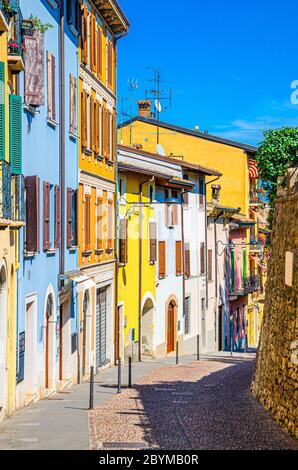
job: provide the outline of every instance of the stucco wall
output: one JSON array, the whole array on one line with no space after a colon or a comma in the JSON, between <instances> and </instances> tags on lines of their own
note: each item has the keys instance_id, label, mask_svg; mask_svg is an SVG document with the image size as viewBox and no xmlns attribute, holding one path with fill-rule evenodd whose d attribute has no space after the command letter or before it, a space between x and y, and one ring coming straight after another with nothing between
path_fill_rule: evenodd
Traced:
<instances>
[{"instance_id":1,"label":"stucco wall","mask_svg":"<svg viewBox=\"0 0 298 470\"><path fill-rule=\"evenodd\" d=\"M273 416L280 425L287 429L290 434L298 438L298 340L298 235L298 170L289 172L292 178L288 177L288 187L284 189L280 188L278 200L276 206L273 231L272 236L271 257L269 262L265 309L253 386L253 392L265 408L271 412ZM293 279L292 286L286 285L285 278L286 265L285 258L288 251L294 253Z\"/></svg>"}]
</instances>

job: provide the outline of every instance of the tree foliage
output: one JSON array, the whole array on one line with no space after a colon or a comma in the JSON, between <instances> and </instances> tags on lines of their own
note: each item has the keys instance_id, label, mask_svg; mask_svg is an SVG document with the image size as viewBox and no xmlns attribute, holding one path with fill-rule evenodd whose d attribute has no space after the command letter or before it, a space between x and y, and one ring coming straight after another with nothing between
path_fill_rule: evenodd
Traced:
<instances>
[{"instance_id":1,"label":"tree foliage","mask_svg":"<svg viewBox=\"0 0 298 470\"><path fill-rule=\"evenodd\" d=\"M277 192L277 188L278 178L286 173L287 169L298 164L298 127L285 127L280 129L269 130L264 132L264 139L258 149L256 156L260 177L262 180L262 184L267 193L271 209L271 212L269 220L270 226L272 225L273 214Z\"/></svg>"}]
</instances>

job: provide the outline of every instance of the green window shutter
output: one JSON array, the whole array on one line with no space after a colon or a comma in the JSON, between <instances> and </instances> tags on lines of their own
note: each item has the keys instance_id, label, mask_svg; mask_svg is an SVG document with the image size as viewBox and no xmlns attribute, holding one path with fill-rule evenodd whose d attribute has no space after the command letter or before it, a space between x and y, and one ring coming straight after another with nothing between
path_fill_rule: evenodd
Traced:
<instances>
[{"instance_id":1,"label":"green window shutter","mask_svg":"<svg viewBox=\"0 0 298 470\"><path fill-rule=\"evenodd\" d=\"M230 282L231 292L234 292L235 286L235 254L233 250L231 252L231 263L230 278Z\"/></svg>"},{"instance_id":2,"label":"green window shutter","mask_svg":"<svg viewBox=\"0 0 298 470\"><path fill-rule=\"evenodd\" d=\"M0 160L5 160L5 66L3 62L0 62Z\"/></svg>"},{"instance_id":3,"label":"green window shutter","mask_svg":"<svg viewBox=\"0 0 298 470\"><path fill-rule=\"evenodd\" d=\"M246 280L247 276L247 250L245 250L247 249L243 250L243 279Z\"/></svg>"},{"instance_id":4,"label":"green window shutter","mask_svg":"<svg viewBox=\"0 0 298 470\"><path fill-rule=\"evenodd\" d=\"M16 95L10 94L9 99L9 137L10 157L10 161L13 174L22 174L22 98Z\"/></svg>"}]
</instances>

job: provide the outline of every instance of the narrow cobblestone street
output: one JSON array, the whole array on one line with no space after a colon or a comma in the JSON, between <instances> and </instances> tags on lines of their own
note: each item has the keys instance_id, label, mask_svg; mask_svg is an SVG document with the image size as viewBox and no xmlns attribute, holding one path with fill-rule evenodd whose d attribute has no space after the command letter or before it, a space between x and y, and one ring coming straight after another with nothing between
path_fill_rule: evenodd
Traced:
<instances>
[{"instance_id":1,"label":"narrow cobblestone street","mask_svg":"<svg viewBox=\"0 0 298 470\"><path fill-rule=\"evenodd\" d=\"M298 449L298 443L289 437L271 418L250 393L250 387L254 364L254 355L248 354L244 356L215 356L207 360L178 365L165 366L152 371L131 390L127 390L100 406L89 415L89 423L92 449L158 449L195 450L238 449L261 450Z\"/></svg>"}]
</instances>

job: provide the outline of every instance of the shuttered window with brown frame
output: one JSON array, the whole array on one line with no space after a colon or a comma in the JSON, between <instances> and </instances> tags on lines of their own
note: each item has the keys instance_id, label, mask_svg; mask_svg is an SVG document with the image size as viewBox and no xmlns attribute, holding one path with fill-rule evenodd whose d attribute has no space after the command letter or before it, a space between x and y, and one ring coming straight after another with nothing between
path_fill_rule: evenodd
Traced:
<instances>
[{"instance_id":1,"label":"shuttered window with brown frame","mask_svg":"<svg viewBox=\"0 0 298 470\"><path fill-rule=\"evenodd\" d=\"M111 41L109 39L108 41L108 75L107 79L108 85L111 89L113 85L113 45Z\"/></svg>"},{"instance_id":2,"label":"shuttered window with brown frame","mask_svg":"<svg viewBox=\"0 0 298 470\"><path fill-rule=\"evenodd\" d=\"M203 241L200 246L200 270L201 274L204 274L205 272L205 244Z\"/></svg>"},{"instance_id":3,"label":"shuttered window with brown frame","mask_svg":"<svg viewBox=\"0 0 298 470\"><path fill-rule=\"evenodd\" d=\"M76 106L77 98L77 83L76 78L72 75L70 73L70 132L75 135L77 134L77 104Z\"/></svg>"},{"instance_id":4,"label":"shuttered window with brown frame","mask_svg":"<svg viewBox=\"0 0 298 470\"><path fill-rule=\"evenodd\" d=\"M182 241L176 241L176 276L181 276L182 274Z\"/></svg>"},{"instance_id":5,"label":"shuttered window with brown frame","mask_svg":"<svg viewBox=\"0 0 298 470\"><path fill-rule=\"evenodd\" d=\"M86 66L88 63L88 13L87 6L84 4L82 7L82 26L81 30L82 44L82 61Z\"/></svg>"},{"instance_id":6,"label":"shuttered window with brown frame","mask_svg":"<svg viewBox=\"0 0 298 470\"><path fill-rule=\"evenodd\" d=\"M102 148L102 156L105 157L107 156L106 137L106 109L103 105L102 107L101 114L102 115L101 124L101 130Z\"/></svg>"},{"instance_id":7,"label":"shuttered window with brown frame","mask_svg":"<svg viewBox=\"0 0 298 470\"><path fill-rule=\"evenodd\" d=\"M45 87L44 64L44 33L37 30L34 30L33 34L24 37L24 44L27 52L24 54L25 66L24 79L25 77L24 86L25 102L32 106L43 106L45 103Z\"/></svg>"},{"instance_id":8,"label":"shuttered window with brown frame","mask_svg":"<svg viewBox=\"0 0 298 470\"><path fill-rule=\"evenodd\" d=\"M88 144L87 122L87 94L85 90L83 90L81 94L81 132L82 146L83 148L87 148Z\"/></svg>"},{"instance_id":9,"label":"shuttered window with brown frame","mask_svg":"<svg viewBox=\"0 0 298 470\"><path fill-rule=\"evenodd\" d=\"M160 241L158 245L159 247L159 270L159 277L161 278L165 278L166 276L166 242L164 241Z\"/></svg>"},{"instance_id":10,"label":"shuttered window with brown frame","mask_svg":"<svg viewBox=\"0 0 298 470\"><path fill-rule=\"evenodd\" d=\"M57 184L55 187L55 234L54 247L57 249L61 248L60 247L60 240L61 236L60 231L61 225L60 196L60 188Z\"/></svg>"},{"instance_id":11,"label":"shuttered window with brown frame","mask_svg":"<svg viewBox=\"0 0 298 470\"><path fill-rule=\"evenodd\" d=\"M90 147L92 151L95 151L95 119L94 106L95 104L93 96L91 96L90 99Z\"/></svg>"},{"instance_id":12,"label":"shuttered window with brown frame","mask_svg":"<svg viewBox=\"0 0 298 470\"><path fill-rule=\"evenodd\" d=\"M114 241L114 203L113 199L109 199L108 201L107 210L107 227L108 231L107 236L108 234L107 241L107 247L109 250L113 249Z\"/></svg>"},{"instance_id":13,"label":"shuttered window with brown frame","mask_svg":"<svg viewBox=\"0 0 298 470\"><path fill-rule=\"evenodd\" d=\"M102 32L100 28L98 28L97 35L97 74L99 79L102 80L103 68L103 39Z\"/></svg>"},{"instance_id":14,"label":"shuttered window with brown frame","mask_svg":"<svg viewBox=\"0 0 298 470\"><path fill-rule=\"evenodd\" d=\"M39 252L40 242L40 181L39 177L35 176L29 176L25 178L26 200L26 208L25 245L26 251L31 253L35 253Z\"/></svg>"},{"instance_id":15,"label":"shuttered window with brown frame","mask_svg":"<svg viewBox=\"0 0 298 470\"><path fill-rule=\"evenodd\" d=\"M90 50L91 66L91 70L96 73L97 69L96 64L96 19L94 15L95 14L91 14L90 21Z\"/></svg>"},{"instance_id":16,"label":"shuttered window with brown frame","mask_svg":"<svg viewBox=\"0 0 298 470\"><path fill-rule=\"evenodd\" d=\"M89 195L85 195L85 205L84 210L85 214L84 215L84 230L85 250L89 251L91 247L90 234L90 214L91 196Z\"/></svg>"},{"instance_id":17,"label":"shuttered window with brown frame","mask_svg":"<svg viewBox=\"0 0 298 470\"><path fill-rule=\"evenodd\" d=\"M67 236L67 248L71 248L73 240L72 241L73 235L72 219L72 215L73 205L72 204L73 192L71 188L67 188L67 224L66 228Z\"/></svg>"},{"instance_id":18,"label":"shuttered window with brown frame","mask_svg":"<svg viewBox=\"0 0 298 470\"><path fill-rule=\"evenodd\" d=\"M46 182L43 182L43 248L45 251L50 249L51 245L50 238L50 184Z\"/></svg>"},{"instance_id":19,"label":"shuttered window with brown frame","mask_svg":"<svg viewBox=\"0 0 298 470\"><path fill-rule=\"evenodd\" d=\"M212 281L213 279L213 252L212 250L208 250L208 281Z\"/></svg>"},{"instance_id":20,"label":"shuttered window with brown frame","mask_svg":"<svg viewBox=\"0 0 298 470\"><path fill-rule=\"evenodd\" d=\"M56 96L55 87L55 68L56 70L55 61L55 57L49 52L47 52L47 84L48 106L48 118L53 121L57 120L56 119L56 99L55 94Z\"/></svg>"},{"instance_id":21,"label":"shuttered window with brown frame","mask_svg":"<svg viewBox=\"0 0 298 470\"><path fill-rule=\"evenodd\" d=\"M155 263L157 259L157 226L156 222L149 222L149 255L150 263Z\"/></svg>"},{"instance_id":22,"label":"shuttered window with brown frame","mask_svg":"<svg viewBox=\"0 0 298 470\"><path fill-rule=\"evenodd\" d=\"M96 155L99 155L100 151L100 105L98 101L96 101L95 104L95 147L95 151Z\"/></svg>"},{"instance_id":23,"label":"shuttered window with brown frame","mask_svg":"<svg viewBox=\"0 0 298 470\"><path fill-rule=\"evenodd\" d=\"M98 197L97 200L97 246L97 250L102 250L103 248L103 201L102 197Z\"/></svg>"},{"instance_id":24,"label":"shuttered window with brown frame","mask_svg":"<svg viewBox=\"0 0 298 470\"><path fill-rule=\"evenodd\" d=\"M106 110L106 146L107 148L106 153L106 157L107 159L111 159L111 114L109 110Z\"/></svg>"},{"instance_id":25,"label":"shuttered window with brown frame","mask_svg":"<svg viewBox=\"0 0 298 470\"><path fill-rule=\"evenodd\" d=\"M122 219L120 220L119 239L119 260L120 264L127 264L128 260L128 246L127 225L127 221L126 219Z\"/></svg>"},{"instance_id":26,"label":"shuttered window with brown frame","mask_svg":"<svg viewBox=\"0 0 298 470\"><path fill-rule=\"evenodd\" d=\"M179 206L178 204L172 204L172 222L173 226L177 226L178 224L178 220L179 220L178 216L178 212Z\"/></svg>"},{"instance_id":27,"label":"shuttered window with brown frame","mask_svg":"<svg viewBox=\"0 0 298 470\"><path fill-rule=\"evenodd\" d=\"M114 162L116 159L116 141L117 137L116 120L116 114L113 114L112 119L112 155L111 157Z\"/></svg>"},{"instance_id":28,"label":"shuttered window with brown frame","mask_svg":"<svg viewBox=\"0 0 298 470\"><path fill-rule=\"evenodd\" d=\"M186 243L184 247L184 269L185 277L188 278L189 278L191 273L190 268L190 244L188 243Z\"/></svg>"}]
</instances>

